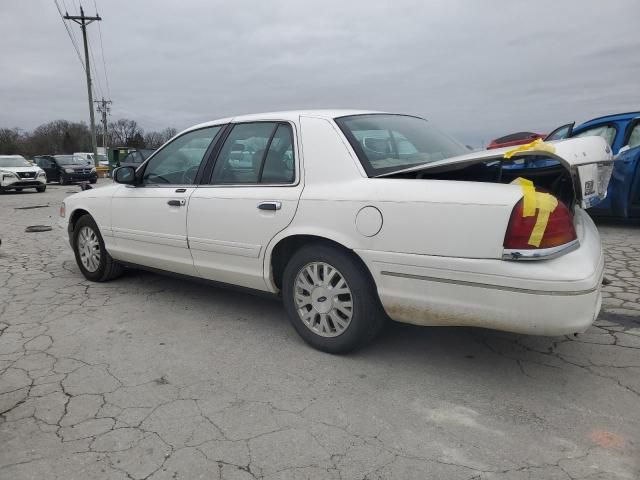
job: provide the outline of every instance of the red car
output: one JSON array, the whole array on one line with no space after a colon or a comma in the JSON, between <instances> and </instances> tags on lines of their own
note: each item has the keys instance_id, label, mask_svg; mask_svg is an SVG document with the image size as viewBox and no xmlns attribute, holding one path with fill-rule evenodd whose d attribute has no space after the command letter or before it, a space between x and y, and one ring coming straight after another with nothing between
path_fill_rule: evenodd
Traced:
<instances>
[{"instance_id":1,"label":"red car","mask_svg":"<svg viewBox=\"0 0 640 480\"><path fill-rule=\"evenodd\" d=\"M547 136L545 134L530 132L518 132L512 134L501 137L494 140L488 145L487 149L491 149L505 147L520 145L529 143L539 138L543 139Z\"/></svg>"}]
</instances>

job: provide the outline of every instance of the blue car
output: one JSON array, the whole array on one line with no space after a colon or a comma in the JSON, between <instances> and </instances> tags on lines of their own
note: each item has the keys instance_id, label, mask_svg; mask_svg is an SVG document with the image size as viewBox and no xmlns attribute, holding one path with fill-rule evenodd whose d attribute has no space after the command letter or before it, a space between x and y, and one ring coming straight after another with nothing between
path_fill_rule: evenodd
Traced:
<instances>
[{"instance_id":1,"label":"blue car","mask_svg":"<svg viewBox=\"0 0 640 480\"><path fill-rule=\"evenodd\" d=\"M608 189L606 199L589 209L589 213L594 216L613 217L624 219L640 219L640 111L605 116L592 119L576 127L575 122L561 126L550 133L544 140L548 141L569 138L591 136L600 136L608 142L616 159Z\"/></svg>"}]
</instances>

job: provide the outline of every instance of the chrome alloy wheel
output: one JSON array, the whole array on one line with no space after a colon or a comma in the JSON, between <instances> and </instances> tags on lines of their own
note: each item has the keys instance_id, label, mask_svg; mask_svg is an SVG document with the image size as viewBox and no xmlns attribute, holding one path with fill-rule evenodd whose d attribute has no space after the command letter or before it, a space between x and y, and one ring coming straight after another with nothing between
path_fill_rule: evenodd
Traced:
<instances>
[{"instance_id":1,"label":"chrome alloy wheel","mask_svg":"<svg viewBox=\"0 0 640 480\"><path fill-rule=\"evenodd\" d=\"M323 337L336 337L342 334L348 327L353 315L353 300L351 291L342 274L335 268L325 262L316 262L305 265L296 276L294 293L296 308L299 316L303 323L314 333Z\"/></svg>"},{"instance_id":2,"label":"chrome alloy wheel","mask_svg":"<svg viewBox=\"0 0 640 480\"><path fill-rule=\"evenodd\" d=\"M81 262L86 270L92 273L96 271L100 265L101 253L99 240L94 230L87 226L83 226L79 232L77 239L77 247Z\"/></svg>"}]
</instances>

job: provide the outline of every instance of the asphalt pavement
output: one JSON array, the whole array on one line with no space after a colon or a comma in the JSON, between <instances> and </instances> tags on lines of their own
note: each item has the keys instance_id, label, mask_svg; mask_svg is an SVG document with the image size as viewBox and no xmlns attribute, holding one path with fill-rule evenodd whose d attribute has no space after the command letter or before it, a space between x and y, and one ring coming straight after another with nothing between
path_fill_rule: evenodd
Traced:
<instances>
[{"instance_id":1,"label":"asphalt pavement","mask_svg":"<svg viewBox=\"0 0 640 480\"><path fill-rule=\"evenodd\" d=\"M372 479L640 479L640 226L600 225L607 261L605 296L601 316L587 332L574 337L532 337L471 328L432 328L390 324L373 345L353 355L331 356L311 349L293 332L278 301L136 270L113 282L98 284L84 280L56 224L60 201L79 187L50 185L45 193L6 193L0 197L0 479ZM27 233L24 228L35 225L55 226L51 231Z\"/></svg>"}]
</instances>

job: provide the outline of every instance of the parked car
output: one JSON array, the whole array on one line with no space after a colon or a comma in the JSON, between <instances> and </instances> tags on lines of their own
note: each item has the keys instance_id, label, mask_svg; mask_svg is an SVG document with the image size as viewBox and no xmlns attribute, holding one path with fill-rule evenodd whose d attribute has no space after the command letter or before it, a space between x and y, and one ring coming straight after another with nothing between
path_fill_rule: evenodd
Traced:
<instances>
[{"instance_id":1,"label":"parked car","mask_svg":"<svg viewBox=\"0 0 640 480\"><path fill-rule=\"evenodd\" d=\"M76 152L72 154L74 155L73 156L84 159L87 165L95 166L95 162L93 153L89 152Z\"/></svg>"},{"instance_id":2,"label":"parked car","mask_svg":"<svg viewBox=\"0 0 640 480\"><path fill-rule=\"evenodd\" d=\"M356 111L310 111L250 115L204 123L188 129L153 154L140 168L120 167L114 171L114 184L68 196L61 206L60 226L65 227L81 273L89 280L101 282L117 277L124 267L133 265L268 292L281 296L291 322L303 339L320 350L337 353L357 348L376 336L385 318L421 325L464 325L540 335L561 335L585 330L595 319L600 309L603 256L597 229L582 207L604 196L613 158L604 139L593 137L556 142L552 152L522 151L505 160L506 148L472 153L425 120L412 116ZM500 165L538 154L551 156L559 165L527 183L527 170L511 177Z\"/></svg>"},{"instance_id":3,"label":"parked car","mask_svg":"<svg viewBox=\"0 0 640 480\"><path fill-rule=\"evenodd\" d=\"M137 168L156 150L152 149L138 149L129 152L121 161L119 166L131 166Z\"/></svg>"},{"instance_id":4,"label":"parked car","mask_svg":"<svg viewBox=\"0 0 640 480\"><path fill-rule=\"evenodd\" d=\"M97 183L97 177L96 168L86 164L86 160L72 155L43 155L35 157L36 164L46 172L46 177L48 182L52 182L56 181L63 185L70 183L82 181L87 181L93 184Z\"/></svg>"},{"instance_id":5,"label":"parked car","mask_svg":"<svg viewBox=\"0 0 640 480\"><path fill-rule=\"evenodd\" d=\"M559 127L549 134L546 140L553 140L569 138L580 138L593 135L602 137L608 144L616 157L614 168L606 199L589 210L591 215L627 219L640 218L640 111L609 115L592 119L576 127L575 122Z\"/></svg>"},{"instance_id":6,"label":"parked car","mask_svg":"<svg viewBox=\"0 0 640 480\"><path fill-rule=\"evenodd\" d=\"M35 188L37 192L44 192L46 189L46 174L41 168L33 165L20 155L0 155L0 193L8 190L21 191L25 188Z\"/></svg>"},{"instance_id":7,"label":"parked car","mask_svg":"<svg viewBox=\"0 0 640 480\"><path fill-rule=\"evenodd\" d=\"M538 133L530 132L519 132L512 134L508 135L492 140L486 149L492 149L520 145L529 143L539 138L543 138L547 135Z\"/></svg>"}]
</instances>

